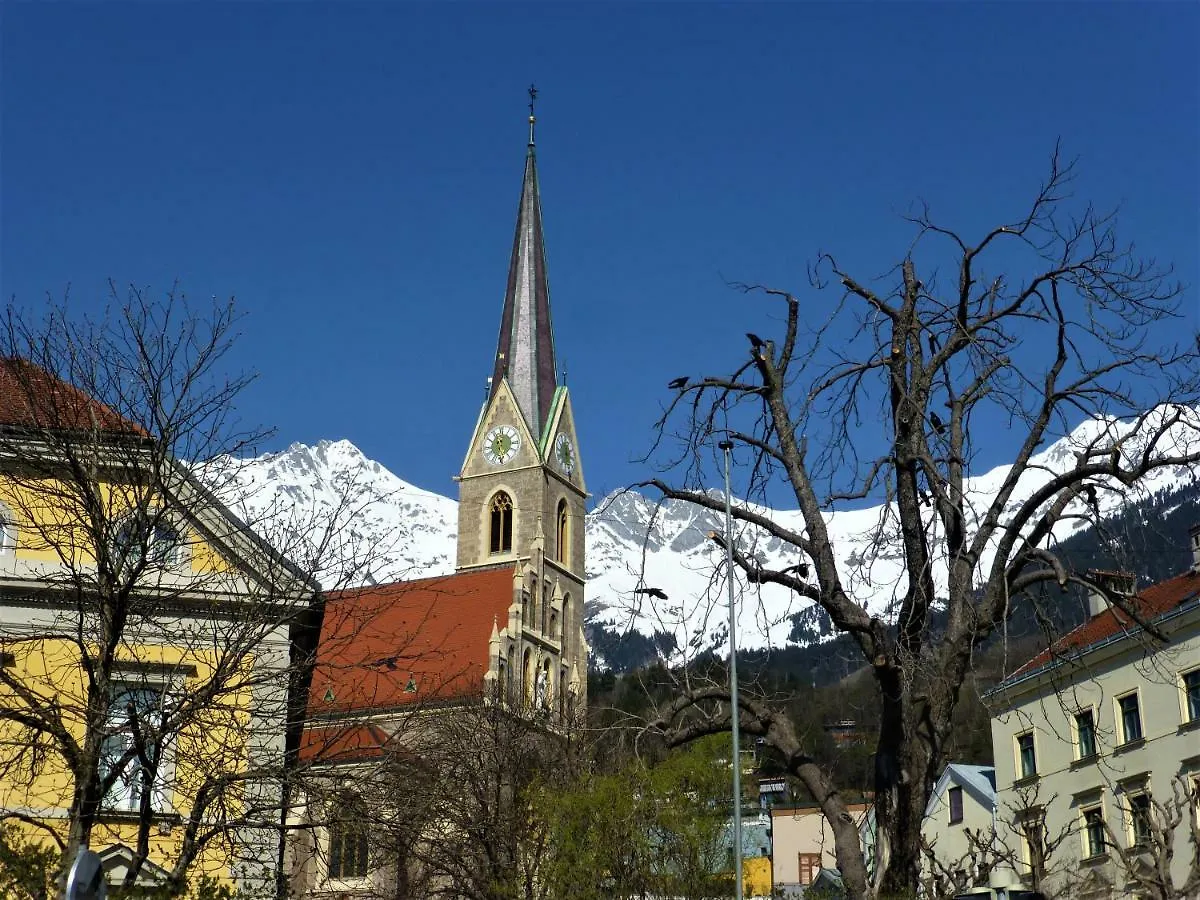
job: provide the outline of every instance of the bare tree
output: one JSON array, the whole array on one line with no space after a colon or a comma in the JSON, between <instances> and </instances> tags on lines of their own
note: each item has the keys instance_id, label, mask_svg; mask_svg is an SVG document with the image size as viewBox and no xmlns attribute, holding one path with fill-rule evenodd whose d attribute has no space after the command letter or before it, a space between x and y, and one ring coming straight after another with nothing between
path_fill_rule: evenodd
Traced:
<instances>
[{"instance_id":1,"label":"bare tree","mask_svg":"<svg viewBox=\"0 0 1200 900\"><path fill-rule=\"evenodd\" d=\"M1119 883L1142 900L1189 900L1200 895L1200 787L1184 774L1178 774L1170 781L1168 793L1162 797L1143 795L1145 804L1137 808L1129 807L1124 811L1129 818L1131 842L1116 834L1109 822L1105 822L1110 852L1116 866ZM1188 866L1181 879L1174 877L1172 871L1177 842L1176 836L1181 828L1186 833L1190 857Z\"/></svg>"},{"instance_id":2,"label":"bare tree","mask_svg":"<svg viewBox=\"0 0 1200 900\"><path fill-rule=\"evenodd\" d=\"M198 860L219 864L243 885L274 892L288 765L296 759L309 667L321 621L314 554L330 546L318 523L308 523L303 545L275 530L273 547L229 509L241 500L233 456L251 449L261 435L236 421L234 404L250 377L224 373L238 322L232 304L214 303L201 311L174 292L157 301L134 287L122 294L113 286L108 310L99 320L77 317L51 303L43 320L9 309L0 331L0 496L5 506L5 612L0 617L0 780L4 816L59 846L64 869L84 845L127 844L127 886L152 869L180 892ZM305 558L302 566L288 560L291 550Z\"/></svg>"},{"instance_id":3,"label":"bare tree","mask_svg":"<svg viewBox=\"0 0 1200 900\"><path fill-rule=\"evenodd\" d=\"M851 898L913 892L919 883L921 821L931 786L944 763L953 715L976 648L1002 629L1026 592L1041 585L1097 587L1135 621L1142 621L1126 600L1065 565L1055 553L1055 534L1073 523L1095 522L1102 498L1127 494L1157 470L1200 461L1199 353L1191 333L1177 345L1165 327L1179 320L1180 287L1164 269L1119 240L1115 215L1070 201L1074 164L1064 164L1056 149L1045 181L1022 215L973 239L940 223L926 207L910 217L914 240L888 274L874 283L853 274L832 255L822 253L810 272L811 296L751 285L742 289L779 305L783 325L776 341L749 334L750 356L730 373L683 381L660 422L657 447L676 476L646 481L664 497L721 512L725 499L703 489L717 438L734 442L747 498L766 502L787 493L798 505L800 526L791 527L758 506L734 505L741 532L733 552L738 575L752 585L778 585L821 609L873 673L882 708L874 775L879 869L869 881L858 836L836 783L816 765L785 713L764 699L747 695L740 706L741 727L771 744L821 805L835 832L839 865ZM653 722L674 743L730 726L725 687L689 675ZM831 536L827 516L839 501L883 501L881 517L866 536L868 551L853 558ZM970 476L981 474L981 451L1001 429L1014 448L1012 466L984 491ZM794 547L800 564L784 569L765 568L747 542L769 538ZM1087 416L1095 425L1076 433L1059 460L1037 455ZM891 587L886 605L866 603L883 581Z\"/></svg>"}]
</instances>

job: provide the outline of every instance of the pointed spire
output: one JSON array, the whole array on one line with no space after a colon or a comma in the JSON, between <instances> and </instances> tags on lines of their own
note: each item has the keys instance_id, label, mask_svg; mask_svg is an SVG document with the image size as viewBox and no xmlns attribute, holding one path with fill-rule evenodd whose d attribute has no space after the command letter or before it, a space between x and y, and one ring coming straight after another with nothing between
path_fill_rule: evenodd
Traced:
<instances>
[{"instance_id":1,"label":"pointed spire","mask_svg":"<svg viewBox=\"0 0 1200 900\"><path fill-rule=\"evenodd\" d=\"M491 391L493 397L503 377L507 379L523 415L535 438L539 438L548 416L556 385L556 368L550 311L548 279L535 155L533 101L536 97L536 89L530 86L530 132L515 234L506 289Z\"/></svg>"}]
</instances>

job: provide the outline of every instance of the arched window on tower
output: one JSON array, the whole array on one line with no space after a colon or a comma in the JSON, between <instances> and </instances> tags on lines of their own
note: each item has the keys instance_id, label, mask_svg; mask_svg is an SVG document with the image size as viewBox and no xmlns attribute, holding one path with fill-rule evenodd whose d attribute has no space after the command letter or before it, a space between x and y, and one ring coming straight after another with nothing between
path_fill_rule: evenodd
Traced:
<instances>
[{"instance_id":1,"label":"arched window on tower","mask_svg":"<svg viewBox=\"0 0 1200 900\"><path fill-rule=\"evenodd\" d=\"M493 496L490 506L490 536L489 547L492 554L512 552L513 521L513 507L510 495L500 490Z\"/></svg>"},{"instance_id":2,"label":"arched window on tower","mask_svg":"<svg viewBox=\"0 0 1200 900\"><path fill-rule=\"evenodd\" d=\"M570 536L568 506L566 500L560 500L557 509L557 552L559 561L565 565L569 565L570 557Z\"/></svg>"}]
</instances>

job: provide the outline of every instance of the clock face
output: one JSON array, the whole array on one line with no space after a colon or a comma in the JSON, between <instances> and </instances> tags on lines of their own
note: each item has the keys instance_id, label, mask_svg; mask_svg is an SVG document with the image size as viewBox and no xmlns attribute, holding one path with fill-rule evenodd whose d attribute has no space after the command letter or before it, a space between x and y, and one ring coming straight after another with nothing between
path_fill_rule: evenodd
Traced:
<instances>
[{"instance_id":1,"label":"clock face","mask_svg":"<svg viewBox=\"0 0 1200 900\"><path fill-rule=\"evenodd\" d=\"M560 433L555 440L554 449L554 454L560 468L565 474L570 475L573 471L575 464L575 455L573 447L569 438L565 433Z\"/></svg>"},{"instance_id":2,"label":"clock face","mask_svg":"<svg viewBox=\"0 0 1200 900\"><path fill-rule=\"evenodd\" d=\"M519 434L515 428L507 425L498 425L486 433L483 448L483 454L486 460L493 464L500 464L511 460L516 454L520 448L521 443Z\"/></svg>"}]
</instances>

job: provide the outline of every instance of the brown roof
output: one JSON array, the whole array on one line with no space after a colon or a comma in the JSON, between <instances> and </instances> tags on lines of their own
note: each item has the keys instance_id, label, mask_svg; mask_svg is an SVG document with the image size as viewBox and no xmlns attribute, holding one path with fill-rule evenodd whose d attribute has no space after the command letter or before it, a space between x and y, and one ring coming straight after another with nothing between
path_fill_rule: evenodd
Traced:
<instances>
[{"instance_id":1,"label":"brown roof","mask_svg":"<svg viewBox=\"0 0 1200 900\"><path fill-rule=\"evenodd\" d=\"M513 597L513 568L502 567L332 593L327 600L321 638L309 696L309 716L388 709L432 699L446 699L479 692L488 666L489 643L493 626L505 627Z\"/></svg>"},{"instance_id":2,"label":"brown roof","mask_svg":"<svg viewBox=\"0 0 1200 900\"><path fill-rule=\"evenodd\" d=\"M0 357L0 426L53 430L89 430L95 428L105 432L145 435L145 430L121 416L103 403L87 395L64 380L31 362L18 357Z\"/></svg>"},{"instance_id":3,"label":"brown roof","mask_svg":"<svg viewBox=\"0 0 1200 900\"><path fill-rule=\"evenodd\" d=\"M1126 614L1114 606L1091 618L1055 642L1012 673L1005 681L1009 682L1042 667L1056 658L1080 653L1097 644L1119 635L1137 633L1141 627ZM1130 605L1143 621L1152 621L1200 595L1200 573L1190 570L1182 574L1143 589L1131 601Z\"/></svg>"}]
</instances>

